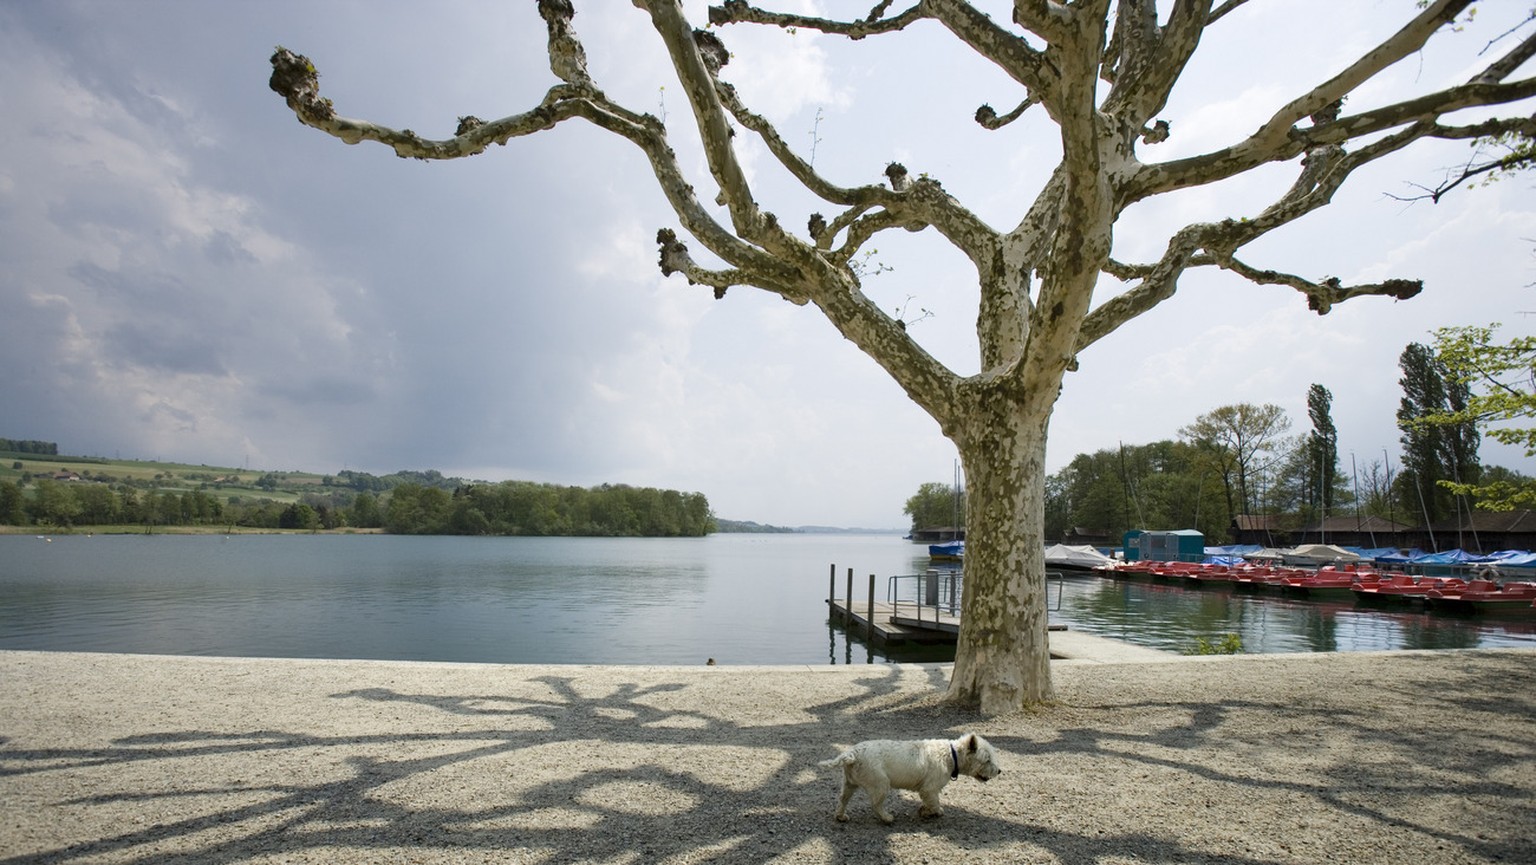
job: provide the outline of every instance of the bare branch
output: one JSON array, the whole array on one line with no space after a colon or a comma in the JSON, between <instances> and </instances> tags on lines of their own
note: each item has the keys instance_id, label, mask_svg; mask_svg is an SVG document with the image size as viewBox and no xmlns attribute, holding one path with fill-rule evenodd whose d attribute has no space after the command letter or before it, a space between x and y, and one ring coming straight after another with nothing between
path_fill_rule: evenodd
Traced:
<instances>
[{"instance_id":1,"label":"bare branch","mask_svg":"<svg viewBox=\"0 0 1536 865\"><path fill-rule=\"evenodd\" d=\"M1265 142L1258 133L1236 146L1198 156L1141 167L1120 191L1125 201L1132 202L1159 193L1217 182L1265 163L1286 161L1318 145L1339 144L1402 126L1418 127L1417 137L1459 137L1452 128L1433 124L1442 115L1467 108L1503 105L1536 96L1536 78L1501 84L1472 83L1460 85L1387 106L1333 120L1321 120L1307 129L1292 129L1283 139Z\"/></svg>"},{"instance_id":2,"label":"bare branch","mask_svg":"<svg viewBox=\"0 0 1536 865\"><path fill-rule=\"evenodd\" d=\"M747 109L731 84L717 80L717 94L722 105L740 125L758 135L781 165L812 193L827 201L846 206L868 200L871 194L868 189L858 190L839 187L818 174L808 160L802 159L765 118Z\"/></svg>"},{"instance_id":3,"label":"bare branch","mask_svg":"<svg viewBox=\"0 0 1536 865\"><path fill-rule=\"evenodd\" d=\"M1503 76L1509 74L1525 60L1530 56L1526 43L1530 42L1529 37L1512 52L1487 70L1484 74L1497 74L1496 80L1501 80ZM1491 39L1479 53L1479 57L1499 42L1536 20L1536 9L1532 9L1524 20L1510 27L1503 33ZM1513 59L1522 54L1524 59ZM1502 74L1497 73L1502 69Z\"/></svg>"},{"instance_id":4,"label":"bare branch","mask_svg":"<svg viewBox=\"0 0 1536 865\"><path fill-rule=\"evenodd\" d=\"M1130 265L1116 262L1106 266L1103 271L1121 280L1138 282L1136 286L1093 310L1084 320L1078 351L1135 317L1141 315L1175 295L1179 278L1188 267L1214 265L1238 274L1255 283L1287 285L1307 296L1309 308L1324 315L1336 304L1355 297L1379 294L1404 300L1417 294L1423 283L1407 280L1391 280L1372 285L1345 287L1333 279L1314 282L1295 275L1250 267L1235 256L1237 250L1266 234L1324 206L1353 171L1426 135L1433 125L1425 123L1408 128L1351 153L1336 145L1318 146L1307 152L1296 181L1281 197L1254 218L1191 225L1179 231L1170 240L1162 260L1150 265Z\"/></svg>"},{"instance_id":5,"label":"bare branch","mask_svg":"<svg viewBox=\"0 0 1536 865\"><path fill-rule=\"evenodd\" d=\"M1106 112L1128 112L1128 118L1141 126L1164 106L1173 87L1192 57L1207 23L1210 0L1178 0L1165 26L1158 26L1156 10L1151 3L1121 3L1112 40L1116 53L1106 52L1105 63L1115 62L1114 71L1101 71L1101 77L1116 84L1103 105Z\"/></svg>"},{"instance_id":6,"label":"bare branch","mask_svg":"<svg viewBox=\"0 0 1536 865\"><path fill-rule=\"evenodd\" d=\"M1111 260L1104 273L1124 282L1136 282L1134 287L1112 298L1091 312L1084 320L1078 342L1079 352L1127 322L1174 296L1180 278L1188 268L1214 265L1239 275L1256 284L1289 286L1307 297L1309 308L1321 315L1329 313L1334 305L1356 297L1383 296L1406 300L1417 295L1424 288L1420 280L1393 279L1373 284L1346 286L1333 277L1314 282L1294 274L1253 267L1239 260L1229 252L1203 253L1199 249L1229 249L1242 245L1228 235L1248 233L1244 223L1222 222L1190 225L1171 237L1163 258L1153 264L1131 265Z\"/></svg>"},{"instance_id":7,"label":"bare branch","mask_svg":"<svg viewBox=\"0 0 1536 865\"><path fill-rule=\"evenodd\" d=\"M552 88L542 103L532 110L488 122L472 118L460 118L455 137L443 140L425 139L410 130L397 130L362 120L338 116L330 99L320 96L317 71L310 59L279 46L271 57L272 72L269 87L282 96L301 122L351 144L367 140L386 144L402 157L433 160L454 159L478 154L492 143L504 144L512 138L551 128L560 122L598 110L597 106L573 88L563 84ZM624 119L633 123L636 118L631 116Z\"/></svg>"},{"instance_id":8,"label":"bare branch","mask_svg":"<svg viewBox=\"0 0 1536 865\"><path fill-rule=\"evenodd\" d=\"M1020 26L1039 34L1048 41L1056 41L1063 38L1071 28L1071 13L1067 5L1056 0L1014 0L1012 20Z\"/></svg>"},{"instance_id":9,"label":"bare branch","mask_svg":"<svg viewBox=\"0 0 1536 865\"><path fill-rule=\"evenodd\" d=\"M1536 55L1536 33L1524 40L1512 50L1495 62L1473 79L1469 83L1491 83L1502 81L1532 57ZM1536 15L1534 14L1523 23L1529 23Z\"/></svg>"},{"instance_id":10,"label":"bare branch","mask_svg":"<svg viewBox=\"0 0 1536 865\"><path fill-rule=\"evenodd\" d=\"M824 18L773 12L754 7L741 0L727 0L722 5L709 7L709 22L715 26L736 23L753 23L771 25L786 29L803 29L844 36L856 40L872 35L899 31L916 21L926 17L921 10L921 3L889 18L882 17L890 2L881 2L863 19L852 21L840 21Z\"/></svg>"},{"instance_id":11,"label":"bare branch","mask_svg":"<svg viewBox=\"0 0 1536 865\"><path fill-rule=\"evenodd\" d=\"M712 52L711 59L715 65L711 70L696 40L693 28L687 23L676 0L651 0L644 5L650 12L653 24L665 44L686 95L692 107L710 170L720 188L737 234L748 240L759 243L770 241L773 234L764 215L758 209L731 142L732 133L716 90L716 72L724 60Z\"/></svg>"},{"instance_id":12,"label":"bare branch","mask_svg":"<svg viewBox=\"0 0 1536 865\"><path fill-rule=\"evenodd\" d=\"M1111 298L1085 316L1078 335L1076 351L1081 352L1128 321L1152 309L1174 295L1180 278L1189 265L1190 260L1202 244L1204 236L1216 230L1213 224L1197 224L1185 227L1171 237L1161 259L1156 263L1144 265L1126 265L1109 259L1104 271L1122 281L1138 283L1134 287Z\"/></svg>"},{"instance_id":13,"label":"bare branch","mask_svg":"<svg viewBox=\"0 0 1536 865\"><path fill-rule=\"evenodd\" d=\"M558 78L575 87L591 88L591 81L587 71L585 51L570 24L575 12L570 0L538 0L537 7L548 28L548 54L551 70Z\"/></svg>"},{"instance_id":14,"label":"bare branch","mask_svg":"<svg viewBox=\"0 0 1536 865\"><path fill-rule=\"evenodd\" d=\"M1048 105L1058 87L1058 73L1046 59L1044 53L1030 47L1024 39L1001 27L970 4L961 0L929 0L925 4L931 15L981 56L991 61L1016 81L1025 86L1033 97Z\"/></svg>"},{"instance_id":15,"label":"bare branch","mask_svg":"<svg viewBox=\"0 0 1536 865\"><path fill-rule=\"evenodd\" d=\"M1438 0L1407 25L1338 74L1280 109L1252 138L1260 142L1283 139L1295 124L1343 98L1374 76L1399 60L1420 49L1430 36L1456 17L1473 0Z\"/></svg>"},{"instance_id":16,"label":"bare branch","mask_svg":"<svg viewBox=\"0 0 1536 865\"><path fill-rule=\"evenodd\" d=\"M752 284L793 299L800 293L790 289L799 278L785 263L746 243L717 223L695 196L666 141L664 130L654 117L633 113L607 100L596 88L562 84L552 87L541 104L531 111L492 121L460 118L457 136L443 140L424 139L410 130L397 130L377 124L338 116L330 100L319 95L317 68L306 58L280 46L272 57L271 89L282 95L300 121L347 143L376 141L392 148L398 156L430 160L456 159L480 153L491 143L505 144L509 139L548 129L565 120L580 118L633 142L645 153L661 188L688 231L721 258L752 275ZM568 27L561 30L560 38L577 44L575 35ZM695 278L698 283L715 284L708 278Z\"/></svg>"},{"instance_id":17,"label":"bare branch","mask_svg":"<svg viewBox=\"0 0 1536 865\"><path fill-rule=\"evenodd\" d=\"M1038 104L1039 99L1030 93L1019 105L1005 115L999 116L990 105L983 105L976 110L975 119L978 124L989 130L997 130L1017 120L1030 106Z\"/></svg>"},{"instance_id":18,"label":"bare branch","mask_svg":"<svg viewBox=\"0 0 1536 865\"><path fill-rule=\"evenodd\" d=\"M748 285L775 293L798 306L808 303L808 297L794 286L763 279L761 274L749 273L740 269L712 270L700 267L693 260L684 243L669 229L659 229L656 240L659 250L659 265L664 277L680 272L691 284L701 284L713 287L715 299L723 299L728 288L738 285Z\"/></svg>"},{"instance_id":19,"label":"bare branch","mask_svg":"<svg viewBox=\"0 0 1536 865\"><path fill-rule=\"evenodd\" d=\"M849 213L834 219L813 236L818 246L827 248L840 231L872 207L883 207L891 217L881 221L881 229L895 224L918 228L932 224L974 258L977 244L989 245L995 241L994 232L952 198L944 194L937 182L929 180L912 181L901 171L890 190L875 186L847 188L834 185L817 173L807 160L801 158L765 118L748 110L741 102L734 88L727 82L716 82L720 102L742 126L758 134L775 158L808 190L829 203L850 208ZM849 261L869 235L858 237L851 234L838 257L843 264Z\"/></svg>"},{"instance_id":20,"label":"bare branch","mask_svg":"<svg viewBox=\"0 0 1536 865\"><path fill-rule=\"evenodd\" d=\"M1249 0L1228 0L1219 7L1211 12L1208 17L1206 23L1207 27L1226 15L1249 2Z\"/></svg>"},{"instance_id":21,"label":"bare branch","mask_svg":"<svg viewBox=\"0 0 1536 865\"><path fill-rule=\"evenodd\" d=\"M1224 268L1240 275L1257 284L1285 285L1296 289L1308 298L1308 306L1320 315L1327 314L1334 305L1355 297L1368 296L1384 296L1402 300L1411 299L1423 290L1422 280L1391 279L1380 283L1344 287L1338 279L1329 276L1320 282L1310 281L1296 275L1251 267L1234 258L1228 258L1225 262L1216 262Z\"/></svg>"},{"instance_id":22,"label":"bare branch","mask_svg":"<svg viewBox=\"0 0 1536 865\"><path fill-rule=\"evenodd\" d=\"M1536 164L1536 152L1529 144L1531 133L1523 133L1526 146L1513 148L1511 152L1500 158L1479 162L1478 158L1482 152L1481 148L1460 168L1448 173L1448 179L1434 188L1414 185L1423 190L1423 194L1410 196L1389 196L1397 200L1407 201L1430 200L1437 204L1442 197L1463 184L1484 177L1504 172L1520 170ZM1463 137L1483 137L1475 135Z\"/></svg>"}]
</instances>

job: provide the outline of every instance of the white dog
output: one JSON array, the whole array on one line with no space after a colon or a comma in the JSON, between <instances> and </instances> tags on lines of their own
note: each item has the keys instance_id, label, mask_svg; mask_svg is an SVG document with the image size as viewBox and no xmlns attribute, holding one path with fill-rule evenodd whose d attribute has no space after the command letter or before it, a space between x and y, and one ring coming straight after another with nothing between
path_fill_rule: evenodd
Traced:
<instances>
[{"instance_id":1,"label":"white dog","mask_svg":"<svg viewBox=\"0 0 1536 865\"><path fill-rule=\"evenodd\" d=\"M847 821L846 807L856 790L862 788L871 800L876 816L887 825L895 819L885 810L885 799L892 788L918 791L922 800L919 817L938 817L944 814L938 798L947 783L963 774L984 782L999 775L1001 770L996 763L992 746L979 735L968 733L955 740L935 739L916 741L871 740L858 743L832 759L818 763L822 767L842 766L844 779L835 817L840 822Z\"/></svg>"}]
</instances>

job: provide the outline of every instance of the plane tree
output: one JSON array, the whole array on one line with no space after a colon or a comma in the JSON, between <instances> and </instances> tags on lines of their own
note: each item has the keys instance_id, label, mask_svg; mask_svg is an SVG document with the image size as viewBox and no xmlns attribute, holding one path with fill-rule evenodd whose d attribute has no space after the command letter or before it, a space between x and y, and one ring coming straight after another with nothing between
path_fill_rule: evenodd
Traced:
<instances>
[{"instance_id":1,"label":"plane tree","mask_svg":"<svg viewBox=\"0 0 1536 865\"><path fill-rule=\"evenodd\" d=\"M1423 287L1409 276L1356 285L1259 264L1249 245L1325 206L1353 172L1423 140L1531 133L1528 106L1536 80L1516 76L1534 43L1528 38L1460 84L1422 89L1396 101L1349 111L1345 99L1458 21L1471 0L1402 4L1403 26L1336 72L1285 101L1256 129L1206 153L1158 160L1156 145L1175 133L1163 112L1192 55L1250 0L1071 0L1015 0L998 19L962 0L881 0L864 17L844 19L782 12L735 0L708 9L708 24L688 18L678 0L636 0L637 13L592 3L602 14L647 17L676 74L665 92L684 94L689 110L662 118L608 96L589 68L571 0L539 0L553 82L540 100L493 119L461 116L452 136L436 139L344 115L320 91L316 65L285 47L273 53L270 84L301 122L346 142L378 141L404 158L454 160L579 119L626 140L642 153L677 221L658 228L659 267L723 297L729 288L750 287L815 309L895 380L957 446L969 484L963 622L947 699L991 714L1051 698L1042 543L1046 432L1065 375L1093 345L1128 322L1174 297L1183 276L1195 269L1221 269L1253 285L1287 287L1319 315L1360 296L1411 298ZM980 105L973 122L995 131L1019 122L1053 139L1053 166L1035 194L1000 225L984 219L923 167L873 163L861 177L829 176L797 134L787 137L729 83L727 41L737 28L778 28L847 52L920 28L928 38L954 40L1007 77L1014 92L1002 110ZM953 281L976 291L975 372L960 373L940 361L864 290L868 253L905 231L933 231L968 261ZM1116 224L1127 209L1160 196L1213 186L1280 165L1295 179L1265 207L1167 228L1161 253L1140 261L1115 255ZM744 166L742 149L749 138L771 155L778 171L820 202L816 213L769 210L763 175ZM692 136L708 168L696 177L673 148L673 137ZM914 110L912 120L931 125L938 119Z\"/></svg>"}]
</instances>

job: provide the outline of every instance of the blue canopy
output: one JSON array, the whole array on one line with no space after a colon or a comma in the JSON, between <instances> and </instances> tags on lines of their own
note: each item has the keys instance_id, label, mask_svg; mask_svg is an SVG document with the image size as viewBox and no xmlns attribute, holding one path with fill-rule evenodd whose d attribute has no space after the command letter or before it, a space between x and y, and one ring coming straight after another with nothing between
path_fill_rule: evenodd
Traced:
<instances>
[{"instance_id":1,"label":"blue canopy","mask_svg":"<svg viewBox=\"0 0 1536 865\"><path fill-rule=\"evenodd\" d=\"M1417 558L1426 555L1420 550L1415 548L1405 553L1394 551L1375 556L1374 560L1381 563L1394 564L1405 564L1413 561Z\"/></svg>"},{"instance_id":2,"label":"blue canopy","mask_svg":"<svg viewBox=\"0 0 1536 865\"><path fill-rule=\"evenodd\" d=\"M1364 559L1378 561L1384 561L1385 557L1398 555L1398 550L1392 547L1376 548L1366 548L1347 546L1343 548L1358 555Z\"/></svg>"},{"instance_id":3,"label":"blue canopy","mask_svg":"<svg viewBox=\"0 0 1536 865\"><path fill-rule=\"evenodd\" d=\"M1536 567L1536 553L1519 550L1506 550L1495 552L1482 557L1482 561L1493 564L1506 567Z\"/></svg>"},{"instance_id":4,"label":"blue canopy","mask_svg":"<svg viewBox=\"0 0 1536 865\"><path fill-rule=\"evenodd\" d=\"M1409 560L1413 564L1421 565L1428 564L1438 564L1445 565L1464 564L1477 561L1481 559L1460 549L1454 549L1444 552L1420 555Z\"/></svg>"}]
</instances>

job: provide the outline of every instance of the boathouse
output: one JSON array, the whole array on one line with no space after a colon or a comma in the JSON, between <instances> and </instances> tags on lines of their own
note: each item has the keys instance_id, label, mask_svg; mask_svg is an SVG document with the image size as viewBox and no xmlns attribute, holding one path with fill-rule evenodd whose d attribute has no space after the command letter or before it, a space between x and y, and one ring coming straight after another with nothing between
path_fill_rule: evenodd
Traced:
<instances>
[{"instance_id":1,"label":"boathouse","mask_svg":"<svg viewBox=\"0 0 1536 865\"><path fill-rule=\"evenodd\" d=\"M1315 522L1291 534L1292 545L1313 544L1330 544L1339 546L1372 549L1391 547L1412 547L1410 543L1405 543L1406 535L1414 527L1382 517L1362 515L1341 515L1326 518L1320 522Z\"/></svg>"},{"instance_id":2,"label":"boathouse","mask_svg":"<svg viewBox=\"0 0 1536 865\"><path fill-rule=\"evenodd\" d=\"M1406 545L1429 551L1442 551L1456 549L1488 553L1503 550L1536 550L1536 511L1520 510L1501 512L1474 510L1453 519L1435 523L1427 529L1421 526L1406 531Z\"/></svg>"}]
</instances>

